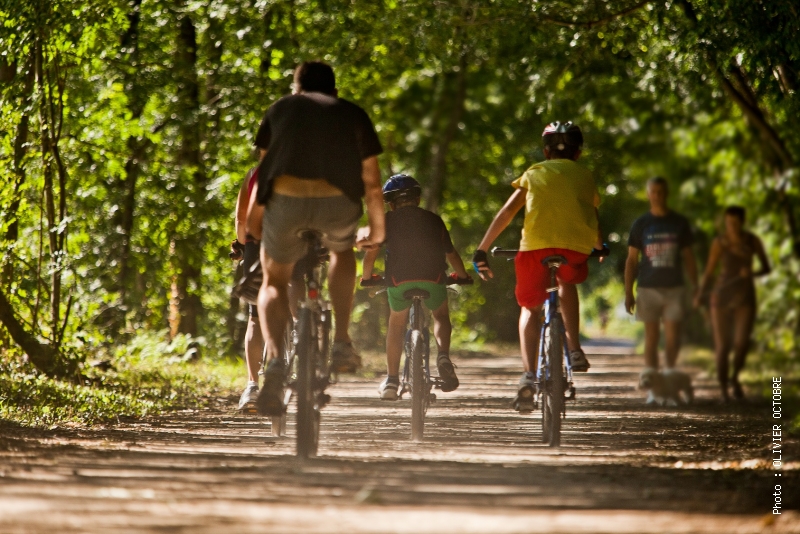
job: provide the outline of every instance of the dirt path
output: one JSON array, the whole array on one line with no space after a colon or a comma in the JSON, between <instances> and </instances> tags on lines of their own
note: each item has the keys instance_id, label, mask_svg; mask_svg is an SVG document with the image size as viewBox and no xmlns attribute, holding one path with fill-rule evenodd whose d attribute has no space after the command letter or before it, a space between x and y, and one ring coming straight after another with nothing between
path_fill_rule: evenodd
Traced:
<instances>
[{"instance_id":1,"label":"dirt path","mask_svg":"<svg viewBox=\"0 0 800 534\"><path fill-rule=\"evenodd\" d=\"M377 380L347 380L332 389L333 401L324 411L320 458L301 465L294 460L293 423L288 438L272 438L264 420L237 416L228 398L217 411L186 412L152 421L95 430L32 431L0 423L0 533L144 532L239 533L262 532L525 532L702 533L800 532L800 488L798 442L784 441L784 468L779 478L770 468L771 413L768 406L755 404L723 408L714 403L712 383L696 378L697 404L689 409L648 409L634 387L641 360L625 343L606 340L587 346L593 369L577 381L578 399L570 405L559 450L540 445L540 415L520 416L508 408L519 373L518 355L456 354L463 386L453 394L441 394L429 413L424 444L410 443L410 402L387 403L377 400ZM783 485L784 515L771 515L775 483Z\"/></svg>"}]
</instances>

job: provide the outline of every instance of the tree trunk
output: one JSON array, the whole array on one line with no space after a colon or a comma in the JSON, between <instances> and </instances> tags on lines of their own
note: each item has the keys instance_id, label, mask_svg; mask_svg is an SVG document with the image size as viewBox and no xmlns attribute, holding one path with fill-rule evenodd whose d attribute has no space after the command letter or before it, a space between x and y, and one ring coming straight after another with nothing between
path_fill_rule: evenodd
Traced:
<instances>
[{"instance_id":1,"label":"tree trunk","mask_svg":"<svg viewBox=\"0 0 800 534\"><path fill-rule=\"evenodd\" d=\"M467 61L466 54L463 50L459 62L459 67L455 77L455 93L453 99L453 104L445 131L432 149L432 158L430 179L428 183L426 205L429 210L437 212L441 203L446 185L447 171L447 156L450 145L454 139L463 113L467 87L466 78Z\"/></svg>"},{"instance_id":2,"label":"tree trunk","mask_svg":"<svg viewBox=\"0 0 800 534\"><path fill-rule=\"evenodd\" d=\"M128 158L125 165L125 175L122 189L124 193L120 223L121 239L119 254L119 278L118 282L119 304L123 310L129 309L129 295L128 288L134 284L131 278L131 244L135 218L137 183L149 143L146 139L131 137L127 139ZM148 100L148 96L143 89L139 80L140 71L139 60L140 7L142 0L134 0L128 15L128 27L120 40L121 53L131 68L125 72L124 80L131 120L139 120Z\"/></svg>"},{"instance_id":3,"label":"tree trunk","mask_svg":"<svg viewBox=\"0 0 800 534\"><path fill-rule=\"evenodd\" d=\"M35 367L49 377L62 378L73 374L74 369L63 361L59 353L53 346L39 342L33 334L27 331L14 314L13 309L4 292L0 290L0 321L5 327L12 339L21 347Z\"/></svg>"},{"instance_id":4,"label":"tree trunk","mask_svg":"<svg viewBox=\"0 0 800 534\"><path fill-rule=\"evenodd\" d=\"M183 16L179 23L180 27L175 63L175 70L178 81L177 104L177 113L179 120L179 145L177 160L184 171L191 171L191 179L183 179L185 196L191 199L195 207L203 202L206 179L202 166L200 146L201 136L199 119L200 115L199 87L197 73L197 42L195 26L189 16ZM198 319L202 311L200 296L200 284L203 238L198 224L189 224L187 232L177 232L171 244L171 260L173 276L171 286L170 311L170 331L173 336L182 333L197 336ZM196 209L190 209L183 212L190 221L194 220Z\"/></svg>"}]
</instances>

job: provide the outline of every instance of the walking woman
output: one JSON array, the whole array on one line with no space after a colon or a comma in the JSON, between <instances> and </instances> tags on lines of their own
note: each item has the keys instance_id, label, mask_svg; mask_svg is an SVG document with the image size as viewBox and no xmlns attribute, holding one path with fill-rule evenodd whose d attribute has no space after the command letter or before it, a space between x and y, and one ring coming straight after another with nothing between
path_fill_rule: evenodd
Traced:
<instances>
[{"instance_id":1,"label":"walking woman","mask_svg":"<svg viewBox=\"0 0 800 534\"><path fill-rule=\"evenodd\" d=\"M706 267L695 301L695 306L699 306L701 298L719 264L720 270L711 293L710 308L715 347L717 374L723 402L728 402L728 356L732 349L734 353L731 383L735 400L742 399L744 395L738 377L744 365L750 345L750 339L756 315L756 300L754 278L768 274L771 270L762 242L757 236L744 230L745 208L730 205L724 212L724 227L722 233L712 243ZM753 257L758 256L760 267L759 271L753 271Z\"/></svg>"}]
</instances>

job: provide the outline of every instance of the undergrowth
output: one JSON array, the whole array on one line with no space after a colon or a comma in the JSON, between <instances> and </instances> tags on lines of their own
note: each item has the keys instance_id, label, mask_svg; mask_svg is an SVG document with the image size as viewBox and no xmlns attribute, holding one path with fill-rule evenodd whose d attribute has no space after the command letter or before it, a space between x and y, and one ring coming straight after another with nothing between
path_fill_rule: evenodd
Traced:
<instances>
[{"instance_id":1,"label":"undergrowth","mask_svg":"<svg viewBox=\"0 0 800 534\"><path fill-rule=\"evenodd\" d=\"M201 357L196 361L189 361L187 354L198 343L183 335L167 342L165 332L140 334L127 345L102 354L102 358L87 363L82 370L83 376L79 383L50 379L37 372L18 352L11 350L0 352L0 418L16 422L27 426L46 427L65 424L98 424L116 422L122 419L156 415L170 410L205 407L215 398L232 394L244 380L244 363L232 358L213 359Z\"/></svg>"}]
</instances>

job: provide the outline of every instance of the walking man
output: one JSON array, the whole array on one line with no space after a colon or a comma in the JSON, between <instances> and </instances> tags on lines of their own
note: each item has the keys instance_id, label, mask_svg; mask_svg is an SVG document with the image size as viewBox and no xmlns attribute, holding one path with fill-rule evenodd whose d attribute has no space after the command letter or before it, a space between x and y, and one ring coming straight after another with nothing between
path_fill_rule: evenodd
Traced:
<instances>
[{"instance_id":1,"label":"walking man","mask_svg":"<svg viewBox=\"0 0 800 534\"><path fill-rule=\"evenodd\" d=\"M634 221L630 231L628 255L625 267L625 306L628 313L633 313L635 307L636 318L645 324L645 370L642 374L658 372L659 366L658 350L660 334L660 322L663 321L665 338L665 374L671 373L675 365L680 347L680 329L686 295L684 280L684 267L689 278L692 288L697 288L697 266L691 246L693 241L690 225L685 217L669 209L667 205L668 185L663 177L654 177L647 182L647 193L651 210ZM652 403L656 401L651 389L647 402ZM634 281L638 282L636 296L634 296Z\"/></svg>"}]
</instances>

